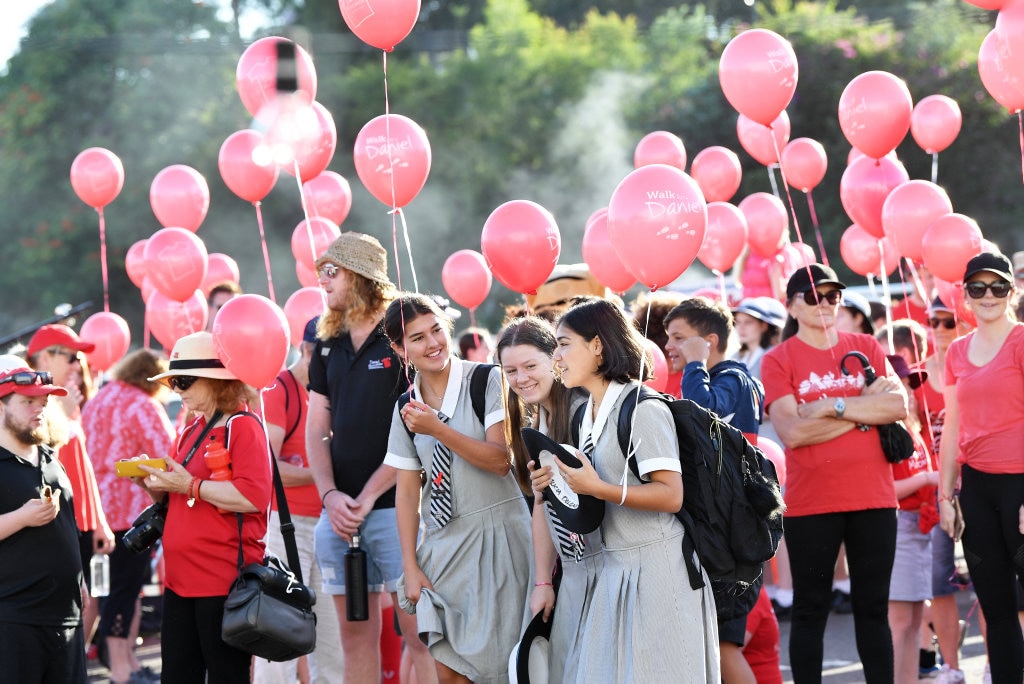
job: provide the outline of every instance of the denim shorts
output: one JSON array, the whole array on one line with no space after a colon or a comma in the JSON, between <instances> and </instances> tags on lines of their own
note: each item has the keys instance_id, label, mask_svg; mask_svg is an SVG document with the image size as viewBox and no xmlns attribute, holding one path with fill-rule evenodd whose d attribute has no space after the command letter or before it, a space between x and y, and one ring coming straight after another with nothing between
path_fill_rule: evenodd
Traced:
<instances>
[{"instance_id":1,"label":"denim shorts","mask_svg":"<svg viewBox=\"0 0 1024 684\"><path fill-rule=\"evenodd\" d=\"M401 551L397 529L395 508L371 510L361 527L360 546L367 554L367 572L368 588L370 592L396 592L397 582L403 571ZM345 570L344 559L350 545L333 531L326 511L322 511L314 532L316 557L322 578L322 593L329 595L345 595Z\"/></svg>"}]
</instances>

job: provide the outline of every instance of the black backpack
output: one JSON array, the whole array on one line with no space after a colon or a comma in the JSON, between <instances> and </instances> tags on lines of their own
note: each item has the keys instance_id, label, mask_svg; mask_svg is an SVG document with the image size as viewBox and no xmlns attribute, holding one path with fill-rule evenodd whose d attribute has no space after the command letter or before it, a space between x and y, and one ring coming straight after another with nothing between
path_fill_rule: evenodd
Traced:
<instances>
[{"instance_id":1,"label":"black backpack","mask_svg":"<svg viewBox=\"0 0 1024 684\"><path fill-rule=\"evenodd\" d=\"M470 386L470 398L474 412L482 425L484 424L486 405L486 390L491 369L497 367L493 364L481 364L474 367L471 373ZM399 412L411 400L412 388L401 395L398 400L398 406ZM406 425L406 431L413 440L414 434Z\"/></svg>"},{"instance_id":2,"label":"black backpack","mask_svg":"<svg viewBox=\"0 0 1024 684\"><path fill-rule=\"evenodd\" d=\"M727 594L740 600L719 602L718 619L725 620L747 614L757 599L757 591L747 591L761 576L763 563L774 557L783 531L782 514L785 508L774 466L742 433L715 414L689 400L673 398L642 386L630 391L624 399L617 424L617 437L622 453L628 454L633 412L639 400L657 399L665 402L672 415L677 434L684 490L684 505L676 514L686 529L683 546L691 587L696 590L704 586L700 571L693 564L694 551L710 579L715 595ZM573 421L573 435L577 443L585 405L577 411ZM630 459L628 465L635 476L639 477L635 459Z\"/></svg>"}]
</instances>

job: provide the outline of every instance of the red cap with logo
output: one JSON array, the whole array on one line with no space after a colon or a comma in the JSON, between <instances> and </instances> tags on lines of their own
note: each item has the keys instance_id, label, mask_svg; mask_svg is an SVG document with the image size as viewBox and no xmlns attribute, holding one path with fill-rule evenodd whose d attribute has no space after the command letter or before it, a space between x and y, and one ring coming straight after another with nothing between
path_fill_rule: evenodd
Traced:
<instances>
[{"instance_id":1,"label":"red cap with logo","mask_svg":"<svg viewBox=\"0 0 1024 684\"><path fill-rule=\"evenodd\" d=\"M30 357L43 350L52 347L63 347L81 352L90 353L94 351L95 344L84 340L69 326L61 324L52 324L40 327L33 336L28 344L27 353Z\"/></svg>"}]
</instances>

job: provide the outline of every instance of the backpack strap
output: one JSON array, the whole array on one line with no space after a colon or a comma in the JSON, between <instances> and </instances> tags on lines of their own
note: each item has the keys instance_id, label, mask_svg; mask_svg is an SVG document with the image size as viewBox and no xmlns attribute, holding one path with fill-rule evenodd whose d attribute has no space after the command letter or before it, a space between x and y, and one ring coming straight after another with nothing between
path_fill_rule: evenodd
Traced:
<instances>
[{"instance_id":1,"label":"backpack strap","mask_svg":"<svg viewBox=\"0 0 1024 684\"><path fill-rule=\"evenodd\" d=\"M491 369L495 368L496 364L479 364L472 369L469 390L472 408L481 425L484 425L486 408L486 392ZM398 408L400 412L411 400L412 388L401 395L398 400ZM406 426L406 431L412 441L414 433Z\"/></svg>"}]
</instances>

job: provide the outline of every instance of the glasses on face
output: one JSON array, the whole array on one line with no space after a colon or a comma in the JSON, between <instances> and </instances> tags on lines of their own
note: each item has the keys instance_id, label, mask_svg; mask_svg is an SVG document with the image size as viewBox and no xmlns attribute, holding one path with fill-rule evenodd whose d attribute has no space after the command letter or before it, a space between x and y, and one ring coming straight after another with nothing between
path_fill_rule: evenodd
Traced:
<instances>
[{"instance_id":1,"label":"glasses on face","mask_svg":"<svg viewBox=\"0 0 1024 684\"><path fill-rule=\"evenodd\" d=\"M982 299L985 295L986 291L990 290L993 296L997 298L1005 298L1013 288L1011 284L1004 281L998 281L991 283L987 283L980 281L972 281L964 285L964 288L969 297L973 299Z\"/></svg>"},{"instance_id":2,"label":"glasses on face","mask_svg":"<svg viewBox=\"0 0 1024 684\"><path fill-rule=\"evenodd\" d=\"M181 392L186 391L195 383L198 378L194 376L181 375L177 376L173 376L169 379L168 383L172 389Z\"/></svg>"},{"instance_id":3,"label":"glasses on face","mask_svg":"<svg viewBox=\"0 0 1024 684\"><path fill-rule=\"evenodd\" d=\"M941 326L948 330L953 330L956 326L956 321L952 318L930 318L928 322L933 329L937 329Z\"/></svg>"},{"instance_id":4,"label":"glasses on face","mask_svg":"<svg viewBox=\"0 0 1024 684\"><path fill-rule=\"evenodd\" d=\"M320 278L333 279L339 274L339 267L333 264L328 263L321 266L318 272Z\"/></svg>"},{"instance_id":5,"label":"glasses on face","mask_svg":"<svg viewBox=\"0 0 1024 684\"><path fill-rule=\"evenodd\" d=\"M48 350L53 356L62 356L66 358L69 364L79 363L80 361L79 352L75 351L65 351L58 348Z\"/></svg>"},{"instance_id":6,"label":"glasses on face","mask_svg":"<svg viewBox=\"0 0 1024 684\"><path fill-rule=\"evenodd\" d=\"M814 290L810 290L803 293L803 298L806 303L811 306L818 306L820 302L826 302L831 306L837 305L842 299L842 291L838 289L824 293Z\"/></svg>"},{"instance_id":7,"label":"glasses on face","mask_svg":"<svg viewBox=\"0 0 1024 684\"><path fill-rule=\"evenodd\" d=\"M20 386L43 385L52 384L53 381L51 373L44 371L24 371L12 375L4 379L0 380L0 384L7 383L12 383Z\"/></svg>"}]
</instances>

